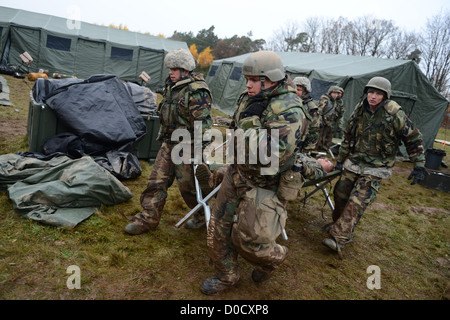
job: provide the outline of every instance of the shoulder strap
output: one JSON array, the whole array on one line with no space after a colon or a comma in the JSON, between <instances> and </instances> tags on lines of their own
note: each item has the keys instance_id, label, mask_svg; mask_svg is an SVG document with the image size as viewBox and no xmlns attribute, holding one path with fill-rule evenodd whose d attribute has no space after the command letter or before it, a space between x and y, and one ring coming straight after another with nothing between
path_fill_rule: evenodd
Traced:
<instances>
[{"instance_id":1,"label":"shoulder strap","mask_svg":"<svg viewBox=\"0 0 450 320\"><path fill-rule=\"evenodd\" d=\"M384 108L386 112L392 116L394 116L401 108L401 106L396 102L392 100L386 100L385 105L384 103Z\"/></svg>"}]
</instances>

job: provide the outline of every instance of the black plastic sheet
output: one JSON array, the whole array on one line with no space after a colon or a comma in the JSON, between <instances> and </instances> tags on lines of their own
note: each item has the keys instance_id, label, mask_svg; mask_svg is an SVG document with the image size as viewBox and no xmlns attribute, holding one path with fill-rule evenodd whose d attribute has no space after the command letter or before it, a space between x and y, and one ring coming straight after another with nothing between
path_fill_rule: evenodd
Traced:
<instances>
[{"instance_id":1,"label":"black plastic sheet","mask_svg":"<svg viewBox=\"0 0 450 320\"><path fill-rule=\"evenodd\" d=\"M135 102L136 96L132 97L131 92L139 96L138 101L142 100L143 93L136 89L130 90L131 86L126 86L120 79L113 75L95 75L86 80L72 79L38 81L33 88L33 97L36 102L44 103L55 112L57 118L69 131L53 137L47 141L43 155L30 153L22 154L24 156L49 159L64 154L72 158L78 158L84 155L89 155L98 159L97 163L101 165L118 178L128 179L139 176L142 171L137 158L133 153L137 144L147 133L146 124Z\"/></svg>"}]
</instances>

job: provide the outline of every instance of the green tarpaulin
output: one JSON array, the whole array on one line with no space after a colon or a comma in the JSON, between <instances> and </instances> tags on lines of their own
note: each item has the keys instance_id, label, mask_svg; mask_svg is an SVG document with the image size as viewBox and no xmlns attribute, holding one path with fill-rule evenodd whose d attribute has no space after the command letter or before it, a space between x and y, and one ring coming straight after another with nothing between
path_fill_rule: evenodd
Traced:
<instances>
[{"instance_id":1,"label":"green tarpaulin","mask_svg":"<svg viewBox=\"0 0 450 320\"><path fill-rule=\"evenodd\" d=\"M7 190L9 197L18 213L24 217L50 225L72 228L91 216L101 205L114 205L131 199L133 195L127 187L106 170L97 164L91 157L87 156L77 159L71 159L65 156L57 157L44 161L29 157L25 157L15 154L0 155L0 190Z\"/></svg>"}]
</instances>

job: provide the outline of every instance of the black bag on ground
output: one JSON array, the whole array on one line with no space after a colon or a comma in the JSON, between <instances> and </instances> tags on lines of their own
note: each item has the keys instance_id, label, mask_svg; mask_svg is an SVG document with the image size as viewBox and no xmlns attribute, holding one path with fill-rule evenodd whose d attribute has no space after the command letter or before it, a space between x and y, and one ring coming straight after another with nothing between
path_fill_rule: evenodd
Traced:
<instances>
[{"instance_id":1,"label":"black bag on ground","mask_svg":"<svg viewBox=\"0 0 450 320\"><path fill-rule=\"evenodd\" d=\"M78 136L74 134L65 132L66 133L61 133L54 136L48 139L43 146L43 153L46 155L51 155L57 153L61 153L65 154L74 159L81 158L84 153L82 140Z\"/></svg>"},{"instance_id":2,"label":"black bag on ground","mask_svg":"<svg viewBox=\"0 0 450 320\"><path fill-rule=\"evenodd\" d=\"M107 170L117 178L121 180L124 179L133 179L138 177L141 175L142 171L138 158L134 154L130 152L125 152L113 150L106 153L106 157L98 157L94 160L101 166Z\"/></svg>"}]
</instances>

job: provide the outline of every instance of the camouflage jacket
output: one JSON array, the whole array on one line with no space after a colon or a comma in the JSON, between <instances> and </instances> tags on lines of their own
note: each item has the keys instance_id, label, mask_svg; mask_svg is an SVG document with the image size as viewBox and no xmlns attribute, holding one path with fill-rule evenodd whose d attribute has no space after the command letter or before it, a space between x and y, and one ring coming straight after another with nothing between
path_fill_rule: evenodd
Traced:
<instances>
[{"instance_id":1,"label":"camouflage jacket","mask_svg":"<svg viewBox=\"0 0 450 320\"><path fill-rule=\"evenodd\" d=\"M302 175L305 179L314 180L319 179L323 177L327 174L323 169L319 161L315 158L308 156L303 153L298 153L296 161L296 163L300 164L303 166L303 170Z\"/></svg>"},{"instance_id":2,"label":"camouflage jacket","mask_svg":"<svg viewBox=\"0 0 450 320\"><path fill-rule=\"evenodd\" d=\"M350 164L358 167L363 173L365 168L390 169L395 165L395 159L402 141L405 144L407 152L412 162L417 166L423 167L425 163L424 149L422 143L422 136L419 130L413 124L398 104L394 101L390 100L384 100L372 114L366 98L364 101L358 104L348 121L344 134L344 139L341 145L337 159L337 162L343 163L346 159L350 160Z\"/></svg>"},{"instance_id":3,"label":"camouflage jacket","mask_svg":"<svg viewBox=\"0 0 450 320\"><path fill-rule=\"evenodd\" d=\"M319 111L319 107L315 104L311 96L309 94L301 96L301 100L308 111L310 117L307 117L308 127L308 133L302 147L300 151L314 150L320 135L320 129L321 119Z\"/></svg>"},{"instance_id":4,"label":"camouflage jacket","mask_svg":"<svg viewBox=\"0 0 450 320\"><path fill-rule=\"evenodd\" d=\"M307 128L306 116L303 111L302 102L293 89L286 87L281 83L268 90L264 90L261 94L261 99L267 103L267 105L261 116L240 117L244 111L254 103L253 97L249 97L247 92L242 93L238 101L238 107L233 117L232 127L237 130L241 128L245 136L245 164L235 160L239 172L243 178L252 181L255 185L265 188L270 188L278 185L281 173L291 168L295 160L295 156L298 149L298 142L305 139ZM278 166L272 172L272 174L261 174L261 169L269 167L273 164L262 164L258 156L258 163L251 163L249 160L250 153L258 153L262 146L261 139L255 140L249 139L252 135L258 137L263 128L267 130L267 139L263 142L267 147L267 155L277 156ZM273 129L277 129L279 137L278 145L276 150L271 150L271 139L274 134Z\"/></svg>"},{"instance_id":5,"label":"camouflage jacket","mask_svg":"<svg viewBox=\"0 0 450 320\"><path fill-rule=\"evenodd\" d=\"M335 131L337 131L341 136L344 129L344 117L343 117L345 110L344 103L342 98L338 98L340 99L336 99L336 107L338 111L339 116L338 120L335 124Z\"/></svg>"},{"instance_id":6,"label":"camouflage jacket","mask_svg":"<svg viewBox=\"0 0 450 320\"><path fill-rule=\"evenodd\" d=\"M336 100L330 97L327 93L320 98L318 106L319 107L319 111L321 115L322 124L330 127L334 127L334 129L339 129L339 123L343 123L341 121L344 111L343 107L343 103L340 103ZM341 128L342 130L342 125Z\"/></svg>"},{"instance_id":7,"label":"camouflage jacket","mask_svg":"<svg viewBox=\"0 0 450 320\"><path fill-rule=\"evenodd\" d=\"M160 130L157 140L170 140L172 132L176 129L183 128L187 129L193 137L194 127L194 121L202 121L202 133L212 127L211 108L211 93L202 75L194 73L190 76L175 83L171 82L169 77L166 81L166 84L164 92L163 99L158 107L158 112L160 120Z\"/></svg>"}]
</instances>

